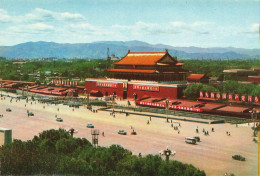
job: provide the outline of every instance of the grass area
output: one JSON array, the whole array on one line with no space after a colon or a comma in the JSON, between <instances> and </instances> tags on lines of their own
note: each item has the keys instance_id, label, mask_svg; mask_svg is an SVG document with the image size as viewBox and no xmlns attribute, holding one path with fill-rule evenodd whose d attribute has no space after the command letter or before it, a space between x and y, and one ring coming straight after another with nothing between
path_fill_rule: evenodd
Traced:
<instances>
[{"instance_id":1,"label":"grass area","mask_svg":"<svg viewBox=\"0 0 260 176\"><path fill-rule=\"evenodd\" d=\"M98 99L91 99L87 100L86 98L66 97L52 97L41 96L37 97L38 102L39 101L45 103L57 104L61 104L73 106L75 105L80 106L85 105L92 106L90 105L97 106L108 106L113 107L112 102L105 102ZM169 110L168 113L170 115L180 116L196 118L201 119L207 119L215 121L219 121L224 120L224 122L234 124L239 124L252 122L252 120L251 119L239 118L227 116L213 115L201 113L188 112L173 110ZM166 110L165 109L161 109L144 107L136 106L138 107L130 106L126 106L115 104L114 106L116 109L131 110L131 111L146 112L162 114L166 114Z\"/></svg>"}]
</instances>

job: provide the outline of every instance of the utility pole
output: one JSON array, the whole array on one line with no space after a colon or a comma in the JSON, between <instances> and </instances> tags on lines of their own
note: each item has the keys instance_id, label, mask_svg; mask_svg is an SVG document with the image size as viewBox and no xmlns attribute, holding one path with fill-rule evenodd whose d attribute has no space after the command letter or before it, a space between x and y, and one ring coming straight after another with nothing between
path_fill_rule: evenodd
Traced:
<instances>
[{"instance_id":1,"label":"utility pole","mask_svg":"<svg viewBox=\"0 0 260 176\"><path fill-rule=\"evenodd\" d=\"M169 100L167 98L165 103L166 113L166 120L168 123L168 114L169 104Z\"/></svg>"},{"instance_id":2,"label":"utility pole","mask_svg":"<svg viewBox=\"0 0 260 176\"><path fill-rule=\"evenodd\" d=\"M113 93L112 98L113 109L113 113L114 113L114 109L115 99L115 93Z\"/></svg>"},{"instance_id":3,"label":"utility pole","mask_svg":"<svg viewBox=\"0 0 260 176\"><path fill-rule=\"evenodd\" d=\"M2 80L1 82L1 98L2 96Z\"/></svg>"},{"instance_id":4,"label":"utility pole","mask_svg":"<svg viewBox=\"0 0 260 176\"><path fill-rule=\"evenodd\" d=\"M109 68L111 58L109 56L109 48L107 48L107 58L106 67L108 70L108 66Z\"/></svg>"},{"instance_id":5,"label":"utility pole","mask_svg":"<svg viewBox=\"0 0 260 176\"><path fill-rule=\"evenodd\" d=\"M257 128L255 126L255 122L257 119L258 114L259 112L254 108L250 111L249 111L251 114L251 118L254 122L254 128Z\"/></svg>"},{"instance_id":6,"label":"utility pole","mask_svg":"<svg viewBox=\"0 0 260 176\"><path fill-rule=\"evenodd\" d=\"M98 140L99 130L93 129L92 131L91 129L92 141L93 146L97 148L98 146Z\"/></svg>"}]
</instances>

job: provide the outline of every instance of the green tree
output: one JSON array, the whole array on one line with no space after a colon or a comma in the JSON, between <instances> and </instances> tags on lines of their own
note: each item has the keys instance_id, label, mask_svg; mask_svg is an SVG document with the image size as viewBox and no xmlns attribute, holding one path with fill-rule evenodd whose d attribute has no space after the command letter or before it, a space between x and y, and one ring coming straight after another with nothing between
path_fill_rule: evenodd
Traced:
<instances>
[{"instance_id":1,"label":"green tree","mask_svg":"<svg viewBox=\"0 0 260 176\"><path fill-rule=\"evenodd\" d=\"M203 86L203 84L199 83L195 83L197 84L192 84L187 87L183 92L185 96L189 99L195 99L199 97L199 93Z\"/></svg>"}]
</instances>

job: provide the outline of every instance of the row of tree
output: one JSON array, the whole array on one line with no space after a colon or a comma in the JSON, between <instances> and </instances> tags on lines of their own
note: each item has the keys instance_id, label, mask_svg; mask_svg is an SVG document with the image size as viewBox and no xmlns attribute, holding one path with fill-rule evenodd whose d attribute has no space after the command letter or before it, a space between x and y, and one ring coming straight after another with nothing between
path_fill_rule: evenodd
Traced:
<instances>
[{"instance_id":1,"label":"row of tree","mask_svg":"<svg viewBox=\"0 0 260 176\"><path fill-rule=\"evenodd\" d=\"M27 60L22 64L14 64L15 60L7 60L4 58L0 58L0 78L10 80L14 80L33 81L38 80L41 82L43 82L47 75L45 74L46 70L51 72L49 76L59 76L66 77L70 79L74 77L78 77L82 80L86 79L84 78L94 77L98 78L99 77L109 76L109 74L106 70L107 67L111 67L111 65L105 60L91 59L93 60L72 60L74 59L66 60L61 60L55 61L51 60L47 61L41 61ZM259 60L242 60L236 59L238 60L180 60L185 63L184 68L191 71L193 73L201 73L209 75L207 76L223 77L223 69L238 68L248 69L250 68L259 66ZM40 74L39 78L35 78L32 74Z\"/></svg>"},{"instance_id":2,"label":"row of tree","mask_svg":"<svg viewBox=\"0 0 260 176\"><path fill-rule=\"evenodd\" d=\"M65 77L69 79L76 77L80 78L82 80L89 77L101 77L108 76L109 73L106 70L107 66L107 62L104 60L97 60L95 59L90 61L86 60L70 60L50 61L46 61L42 62L39 61L27 60L20 64L15 61L11 60L0 59L0 78L8 80L35 81L37 80L43 83L47 76L55 77L53 76ZM51 74L46 74L47 70Z\"/></svg>"},{"instance_id":3,"label":"row of tree","mask_svg":"<svg viewBox=\"0 0 260 176\"><path fill-rule=\"evenodd\" d=\"M197 169L191 165L186 164L176 161L166 161L157 155L148 155L144 157L140 157L132 154L130 151L125 149L118 145L112 145L109 147L100 147L94 148L89 141L84 138L74 138L70 136L68 132L62 129L57 130L51 129L53 130L44 131L30 140L24 142L20 140L14 140L12 144L6 145L0 148L0 170L2 175L51 175L55 174L70 175L140 175L152 176L161 175L206 176L204 172Z\"/></svg>"},{"instance_id":4,"label":"row of tree","mask_svg":"<svg viewBox=\"0 0 260 176\"><path fill-rule=\"evenodd\" d=\"M236 81L227 81L215 86L211 86L199 83L189 85L183 92L187 99L195 99L199 97L199 93L200 91L209 92L213 92L228 93L244 95L252 95L259 96L260 98L260 88L258 85L252 84L240 84Z\"/></svg>"},{"instance_id":5,"label":"row of tree","mask_svg":"<svg viewBox=\"0 0 260 176\"><path fill-rule=\"evenodd\" d=\"M235 69L233 68L240 69L249 69L252 67L259 67L260 63L259 64L259 59L257 60L236 59L232 60L210 60L204 59L206 60L180 60L180 61L185 63L184 68L191 71L191 72L195 74L197 73L202 74L206 74L210 77L222 77L223 75L223 70L228 69ZM228 78L231 80L232 80L232 78Z\"/></svg>"}]
</instances>

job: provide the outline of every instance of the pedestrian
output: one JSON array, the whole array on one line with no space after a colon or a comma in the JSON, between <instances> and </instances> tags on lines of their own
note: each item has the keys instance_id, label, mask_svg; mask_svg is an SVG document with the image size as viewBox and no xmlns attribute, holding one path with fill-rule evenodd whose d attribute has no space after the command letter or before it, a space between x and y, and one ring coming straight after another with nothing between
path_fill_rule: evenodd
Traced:
<instances>
[{"instance_id":1,"label":"pedestrian","mask_svg":"<svg viewBox=\"0 0 260 176\"><path fill-rule=\"evenodd\" d=\"M171 127L173 127L173 124L171 124Z\"/></svg>"},{"instance_id":2,"label":"pedestrian","mask_svg":"<svg viewBox=\"0 0 260 176\"><path fill-rule=\"evenodd\" d=\"M178 134L180 134L180 131L178 129Z\"/></svg>"},{"instance_id":3,"label":"pedestrian","mask_svg":"<svg viewBox=\"0 0 260 176\"><path fill-rule=\"evenodd\" d=\"M172 124L172 119L171 122Z\"/></svg>"},{"instance_id":4,"label":"pedestrian","mask_svg":"<svg viewBox=\"0 0 260 176\"><path fill-rule=\"evenodd\" d=\"M104 138L104 132L103 130L102 135Z\"/></svg>"},{"instance_id":5,"label":"pedestrian","mask_svg":"<svg viewBox=\"0 0 260 176\"><path fill-rule=\"evenodd\" d=\"M151 120L151 115L150 117L150 122Z\"/></svg>"}]
</instances>

